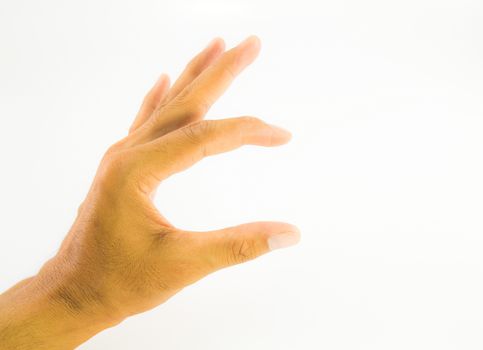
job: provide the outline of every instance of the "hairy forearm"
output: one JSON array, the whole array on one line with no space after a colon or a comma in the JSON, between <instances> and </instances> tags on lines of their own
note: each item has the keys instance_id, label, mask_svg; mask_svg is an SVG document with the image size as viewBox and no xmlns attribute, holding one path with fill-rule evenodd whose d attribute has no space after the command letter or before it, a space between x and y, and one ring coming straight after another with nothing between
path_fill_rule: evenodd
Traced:
<instances>
[{"instance_id":1,"label":"hairy forearm","mask_svg":"<svg viewBox=\"0 0 483 350\"><path fill-rule=\"evenodd\" d=\"M59 281L48 280L43 276L36 275L19 283L0 295L0 350L13 349L23 350L32 349L73 349L102 330L118 323L99 312L95 312L96 308L95 304L89 305L81 302L67 290L63 290ZM46 287L46 282L50 283Z\"/></svg>"}]
</instances>

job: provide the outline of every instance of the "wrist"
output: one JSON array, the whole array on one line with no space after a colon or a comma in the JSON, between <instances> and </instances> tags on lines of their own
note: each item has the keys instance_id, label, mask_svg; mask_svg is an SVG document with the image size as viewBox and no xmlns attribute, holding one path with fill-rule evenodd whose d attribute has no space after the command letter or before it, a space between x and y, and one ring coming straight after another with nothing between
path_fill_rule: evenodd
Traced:
<instances>
[{"instance_id":1,"label":"wrist","mask_svg":"<svg viewBox=\"0 0 483 350\"><path fill-rule=\"evenodd\" d=\"M0 350L17 348L28 349L73 349L101 331L120 323L122 319L114 317L107 312L94 300L81 300L84 291L75 289L74 284L64 277L47 273L47 269L42 269L39 274L21 282L4 293L0 295Z\"/></svg>"}]
</instances>

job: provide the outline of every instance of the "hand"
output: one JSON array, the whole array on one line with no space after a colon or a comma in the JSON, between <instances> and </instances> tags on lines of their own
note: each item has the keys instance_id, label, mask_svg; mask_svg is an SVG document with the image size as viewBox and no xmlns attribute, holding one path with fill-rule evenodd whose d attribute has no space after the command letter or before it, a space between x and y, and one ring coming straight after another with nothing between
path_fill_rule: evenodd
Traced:
<instances>
[{"instance_id":1,"label":"hand","mask_svg":"<svg viewBox=\"0 0 483 350\"><path fill-rule=\"evenodd\" d=\"M191 61L171 88L168 77L163 74L147 95L127 136L109 148L102 160L88 195L79 209L78 216L56 255L43 266L37 275L8 290L0 299L0 311L4 311L20 324L21 317L10 306L22 301L28 306L22 315L38 328L32 329L30 337L37 342L35 348L73 348L101 330L119 323L128 316L148 310L162 303L186 286L219 269L252 259L273 249L295 244L299 239L298 229L290 224L274 222L257 222L206 232L187 231L175 227L157 211L152 201L152 195L161 181L187 168L207 156L229 151L246 144L265 146L278 146L290 140L290 133L250 116L218 120L202 120L212 104L220 97L240 72L257 57L260 47L259 39L253 36L225 53L223 40L217 38ZM23 348L28 349L26 334ZM2 333L2 317L0 317L0 336ZM43 313L50 316L42 318Z\"/></svg>"}]
</instances>

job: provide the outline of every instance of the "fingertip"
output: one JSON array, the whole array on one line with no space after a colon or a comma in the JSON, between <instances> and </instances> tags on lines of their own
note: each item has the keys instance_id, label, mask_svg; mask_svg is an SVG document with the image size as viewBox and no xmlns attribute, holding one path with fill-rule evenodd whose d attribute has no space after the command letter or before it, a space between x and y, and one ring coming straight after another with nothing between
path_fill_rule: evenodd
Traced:
<instances>
[{"instance_id":1,"label":"fingertip","mask_svg":"<svg viewBox=\"0 0 483 350\"><path fill-rule=\"evenodd\" d=\"M247 37L246 38L240 45L244 45L251 46L255 49L260 49L261 47L261 42L260 38L256 35L252 34Z\"/></svg>"},{"instance_id":2,"label":"fingertip","mask_svg":"<svg viewBox=\"0 0 483 350\"><path fill-rule=\"evenodd\" d=\"M164 73L166 84L168 88L171 84L171 80L168 74Z\"/></svg>"},{"instance_id":3,"label":"fingertip","mask_svg":"<svg viewBox=\"0 0 483 350\"><path fill-rule=\"evenodd\" d=\"M300 242L301 236L300 231L298 227L290 223L282 222L264 221L266 222L256 222L251 224L254 226L247 226L246 225L247 229L251 229L255 232L264 232L263 238L266 242L266 246L269 252L278 249L284 248L295 245Z\"/></svg>"},{"instance_id":4,"label":"fingertip","mask_svg":"<svg viewBox=\"0 0 483 350\"><path fill-rule=\"evenodd\" d=\"M252 49L256 52L255 57L257 57L261 50L261 41L259 37L255 35L250 36L250 37L253 42L254 49Z\"/></svg>"},{"instance_id":5,"label":"fingertip","mask_svg":"<svg viewBox=\"0 0 483 350\"><path fill-rule=\"evenodd\" d=\"M158 81L157 81L153 90L154 90L154 98L158 101L157 106L161 101L161 100L167 93L170 87L170 79L168 75L169 74L163 73L159 76Z\"/></svg>"},{"instance_id":6,"label":"fingertip","mask_svg":"<svg viewBox=\"0 0 483 350\"><path fill-rule=\"evenodd\" d=\"M225 44L224 39L218 36L214 38L213 38L207 46L206 45L205 51L223 52L225 48Z\"/></svg>"},{"instance_id":7,"label":"fingertip","mask_svg":"<svg viewBox=\"0 0 483 350\"><path fill-rule=\"evenodd\" d=\"M258 55L261 47L261 42L259 38L255 35L250 35L237 46L238 49L242 52L241 56L242 60L246 60L247 65L248 64L252 62Z\"/></svg>"},{"instance_id":8,"label":"fingertip","mask_svg":"<svg viewBox=\"0 0 483 350\"><path fill-rule=\"evenodd\" d=\"M273 233L268 236L267 243L269 250L271 251L288 247L293 246L299 243L301 238L300 230L296 226L287 224L287 227L277 232Z\"/></svg>"},{"instance_id":9,"label":"fingertip","mask_svg":"<svg viewBox=\"0 0 483 350\"><path fill-rule=\"evenodd\" d=\"M214 40L216 42L216 46L219 47L220 51L224 51L226 46L224 39L221 37L215 37Z\"/></svg>"},{"instance_id":10,"label":"fingertip","mask_svg":"<svg viewBox=\"0 0 483 350\"><path fill-rule=\"evenodd\" d=\"M170 80L168 75L165 73L161 73L163 74L160 74L155 84L156 89L157 88L163 85L163 86L167 84L169 85Z\"/></svg>"},{"instance_id":11,"label":"fingertip","mask_svg":"<svg viewBox=\"0 0 483 350\"><path fill-rule=\"evenodd\" d=\"M225 51L225 44L224 40L220 37L216 37L211 40L210 44L197 56L199 59L198 63L199 65L197 74L199 74L205 69L218 59Z\"/></svg>"},{"instance_id":12,"label":"fingertip","mask_svg":"<svg viewBox=\"0 0 483 350\"><path fill-rule=\"evenodd\" d=\"M272 134L271 135L271 146L275 146L284 144L288 143L291 139L292 137L292 133L286 129L272 124L267 124L270 126Z\"/></svg>"},{"instance_id":13,"label":"fingertip","mask_svg":"<svg viewBox=\"0 0 483 350\"><path fill-rule=\"evenodd\" d=\"M249 36L250 40L253 40L255 46L256 45L260 50L261 46L261 40L258 36L253 34Z\"/></svg>"},{"instance_id":14,"label":"fingertip","mask_svg":"<svg viewBox=\"0 0 483 350\"><path fill-rule=\"evenodd\" d=\"M154 94L153 97L155 100L155 109L159 107L162 103L164 98L167 94L169 90L171 82L170 83L170 78L166 73L162 73L159 77L154 88L153 89Z\"/></svg>"}]
</instances>

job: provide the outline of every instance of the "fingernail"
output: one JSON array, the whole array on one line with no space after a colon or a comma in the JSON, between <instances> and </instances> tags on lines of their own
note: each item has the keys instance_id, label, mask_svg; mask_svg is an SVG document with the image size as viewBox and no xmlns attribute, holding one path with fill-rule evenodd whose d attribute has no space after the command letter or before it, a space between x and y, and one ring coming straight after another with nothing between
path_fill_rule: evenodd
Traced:
<instances>
[{"instance_id":1,"label":"fingernail","mask_svg":"<svg viewBox=\"0 0 483 350\"><path fill-rule=\"evenodd\" d=\"M272 144L277 145L279 144L288 142L288 140L290 140L292 136L291 132L284 128L271 124L268 125L274 130L274 132L272 136Z\"/></svg>"},{"instance_id":2,"label":"fingernail","mask_svg":"<svg viewBox=\"0 0 483 350\"><path fill-rule=\"evenodd\" d=\"M240 43L238 46L241 49L246 49L250 47L250 48L257 49L260 47L260 40L257 36L253 35L251 35Z\"/></svg>"},{"instance_id":3,"label":"fingernail","mask_svg":"<svg viewBox=\"0 0 483 350\"><path fill-rule=\"evenodd\" d=\"M278 132L283 133L290 135L291 135L291 132L286 129L279 126L273 124L269 124L271 128L272 128Z\"/></svg>"},{"instance_id":4,"label":"fingernail","mask_svg":"<svg viewBox=\"0 0 483 350\"><path fill-rule=\"evenodd\" d=\"M268 245L270 250L272 251L278 249L284 248L295 245L296 244L300 241L300 233L298 232L283 232L285 233L281 233L271 236L268 240Z\"/></svg>"}]
</instances>

